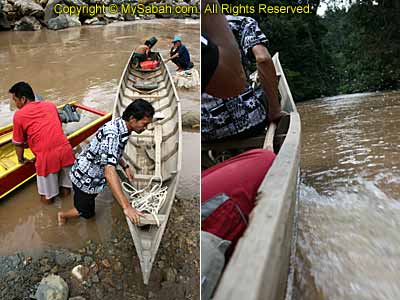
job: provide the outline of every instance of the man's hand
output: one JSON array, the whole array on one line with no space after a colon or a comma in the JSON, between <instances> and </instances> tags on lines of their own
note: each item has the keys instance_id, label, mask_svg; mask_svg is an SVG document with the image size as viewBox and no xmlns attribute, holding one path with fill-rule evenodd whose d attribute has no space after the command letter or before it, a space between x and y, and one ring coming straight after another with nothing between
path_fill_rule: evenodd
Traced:
<instances>
[{"instance_id":1,"label":"man's hand","mask_svg":"<svg viewBox=\"0 0 400 300\"><path fill-rule=\"evenodd\" d=\"M130 166L129 166L124 170L127 177L130 182L133 182L134 178L134 175L132 171L131 170Z\"/></svg>"},{"instance_id":2,"label":"man's hand","mask_svg":"<svg viewBox=\"0 0 400 300\"><path fill-rule=\"evenodd\" d=\"M129 203L128 199L123 192L120 185L119 178L116 172L115 166L111 165L106 165L104 169L104 175L111 190L113 195L120 205L123 210L125 215L135 224L139 224L139 216L143 215L135 209L131 207L130 203Z\"/></svg>"},{"instance_id":3,"label":"man's hand","mask_svg":"<svg viewBox=\"0 0 400 300\"><path fill-rule=\"evenodd\" d=\"M144 214L138 211L132 207L130 205L123 210L124 214L128 217L133 224L138 225L140 222L140 216L144 216Z\"/></svg>"},{"instance_id":4,"label":"man's hand","mask_svg":"<svg viewBox=\"0 0 400 300\"><path fill-rule=\"evenodd\" d=\"M19 164L23 164L25 163L24 152L24 145L22 144L20 145L15 145L15 148L16 154Z\"/></svg>"}]
</instances>

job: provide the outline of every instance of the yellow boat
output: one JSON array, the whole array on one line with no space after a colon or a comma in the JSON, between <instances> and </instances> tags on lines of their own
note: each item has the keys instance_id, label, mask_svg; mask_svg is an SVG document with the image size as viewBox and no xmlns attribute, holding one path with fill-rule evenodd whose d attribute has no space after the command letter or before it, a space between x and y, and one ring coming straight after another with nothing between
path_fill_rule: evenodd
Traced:
<instances>
[{"instance_id":1,"label":"yellow boat","mask_svg":"<svg viewBox=\"0 0 400 300\"><path fill-rule=\"evenodd\" d=\"M33 162L35 158L34 155L30 149L25 149L24 156L28 161L23 164L19 163L15 151L15 147L12 143L12 134L13 126L11 124L0 128L0 200L11 192L16 189L36 175L35 167ZM78 145L87 138L97 131L98 128L111 119L111 113L107 113L73 102L68 104L70 104L80 109L94 114L98 116L98 118L81 128L68 135L68 139L73 147Z\"/></svg>"}]
</instances>

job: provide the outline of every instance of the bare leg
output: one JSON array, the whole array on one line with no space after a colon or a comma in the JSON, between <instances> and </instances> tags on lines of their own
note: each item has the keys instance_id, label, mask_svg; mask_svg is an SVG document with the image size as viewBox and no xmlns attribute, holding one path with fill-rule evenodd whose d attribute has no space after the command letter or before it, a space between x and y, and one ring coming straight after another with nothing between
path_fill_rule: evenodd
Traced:
<instances>
[{"instance_id":1,"label":"bare leg","mask_svg":"<svg viewBox=\"0 0 400 300\"><path fill-rule=\"evenodd\" d=\"M40 200L43 204L48 205L52 204L54 202L54 198L47 199L44 195L40 195Z\"/></svg>"},{"instance_id":2,"label":"bare leg","mask_svg":"<svg viewBox=\"0 0 400 300\"><path fill-rule=\"evenodd\" d=\"M69 210L64 212L58 212L58 223L61 227L61 225L65 225L68 219L72 218L76 218L79 217L79 212L74 208L73 208Z\"/></svg>"},{"instance_id":3,"label":"bare leg","mask_svg":"<svg viewBox=\"0 0 400 300\"><path fill-rule=\"evenodd\" d=\"M61 185L60 190L60 194L59 192L60 197L64 198L65 197L69 196L71 193L71 188L63 187Z\"/></svg>"}]
</instances>

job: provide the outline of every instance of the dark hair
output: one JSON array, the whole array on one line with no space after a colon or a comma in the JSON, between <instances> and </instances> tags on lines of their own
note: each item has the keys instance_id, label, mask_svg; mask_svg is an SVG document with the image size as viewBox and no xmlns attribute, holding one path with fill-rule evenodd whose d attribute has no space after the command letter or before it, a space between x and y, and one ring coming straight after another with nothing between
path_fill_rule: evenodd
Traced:
<instances>
[{"instance_id":1,"label":"dark hair","mask_svg":"<svg viewBox=\"0 0 400 300\"><path fill-rule=\"evenodd\" d=\"M125 110L122 115L122 119L128 122L131 118L135 118L136 120L140 120L144 118L145 117L149 117L149 118L153 117L154 113L155 112L153 107L148 101L141 99L136 99L136 100L129 104Z\"/></svg>"},{"instance_id":2,"label":"dark hair","mask_svg":"<svg viewBox=\"0 0 400 300\"><path fill-rule=\"evenodd\" d=\"M9 89L9 93L14 94L16 97L20 99L20 98L24 97L31 101L35 100L35 96L33 91L31 87L28 83L24 82L19 82L15 84Z\"/></svg>"},{"instance_id":3,"label":"dark hair","mask_svg":"<svg viewBox=\"0 0 400 300\"><path fill-rule=\"evenodd\" d=\"M157 43L157 39L156 37L153 37L149 38L149 39L145 41L145 45L149 46L151 48Z\"/></svg>"}]
</instances>

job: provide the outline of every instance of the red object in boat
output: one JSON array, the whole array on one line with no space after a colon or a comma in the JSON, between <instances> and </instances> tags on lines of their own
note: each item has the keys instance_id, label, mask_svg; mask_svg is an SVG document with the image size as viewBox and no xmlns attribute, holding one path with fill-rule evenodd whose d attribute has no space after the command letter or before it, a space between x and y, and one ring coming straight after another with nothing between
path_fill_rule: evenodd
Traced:
<instances>
[{"instance_id":1,"label":"red object in boat","mask_svg":"<svg viewBox=\"0 0 400 300\"><path fill-rule=\"evenodd\" d=\"M159 63L157 60L151 61L153 60L150 60L146 61L140 62L140 65L141 69L156 69L154 68L158 67Z\"/></svg>"},{"instance_id":2,"label":"red object in boat","mask_svg":"<svg viewBox=\"0 0 400 300\"><path fill-rule=\"evenodd\" d=\"M232 158L216 165L202 172L201 177L201 185L202 219L201 230L206 231L232 243L226 255L229 256L235 245L247 227L249 215L255 205L256 197L258 189L272 164L276 156L272 151L260 149L252 149Z\"/></svg>"}]
</instances>

